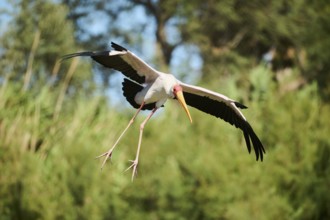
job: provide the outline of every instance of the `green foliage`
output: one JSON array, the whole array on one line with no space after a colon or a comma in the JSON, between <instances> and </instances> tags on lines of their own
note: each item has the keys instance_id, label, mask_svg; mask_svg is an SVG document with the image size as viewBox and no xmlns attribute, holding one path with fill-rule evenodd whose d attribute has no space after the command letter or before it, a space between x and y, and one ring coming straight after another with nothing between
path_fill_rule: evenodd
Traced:
<instances>
[{"instance_id":1,"label":"green foliage","mask_svg":"<svg viewBox=\"0 0 330 220\"><path fill-rule=\"evenodd\" d=\"M192 45L199 49L197 53L202 59L204 64L201 75L204 82L211 82L218 77L224 77L240 72L241 80L246 81L248 70L257 66L267 52L272 51L273 55L272 65L274 70L281 70L288 67L299 69L299 75L309 82L316 80L320 92L325 100L329 99L330 90L328 85L330 80L329 67L329 52L322 48L329 48L330 43L329 22L330 5L327 0L312 1L302 0L285 1L281 0L272 1L254 0L247 1L235 0L223 0L219 1L209 0L200 1L192 0L176 1L172 0L162 1L137 0L129 1L94 1L62 0L62 2L70 8L69 17L75 25L77 40L91 48L99 47L106 48L112 38L120 39L133 48L137 45L150 45L151 39L155 38L155 52L154 62L164 70L168 68L165 64L170 65L175 49L183 45ZM96 34L87 27L101 20L104 27ZM107 84L108 77L104 77Z\"/></svg>"},{"instance_id":2,"label":"green foliage","mask_svg":"<svg viewBox=\"0 0 330 220\"><path fill-rule=\"evenodd\" d=\"M47 80L53 83L57 82L65 77L66 72L62 71L67 68L59 69L59 58L65 54L72 52L77 51L77 47L74 37L72 24L67 22L65 18L68 10L64 5L56 4L52 1L37 0L32 2L27 0L22 0L11 3L16 12L11 15L12 19L6 32L0 35L0 47L1 51L0 58L0 67L3 71L0 74L1 78L6 76L10 79L16 81L25 79L26 87L38 86L36 84ZM81 64L78 68L79 74L71 79L71 86L77 88L89 90L92 85L85 80L90 80L91 76L88 66ZM61 63L67 67L71 62ZM82 87L83 81L85 82Z\"/></svg>"},{"instance_id":3,"label":"green foliage","mask_svg":"<svg viewBox=\"0 0 330 220\"><path fill-rule=\"evenodd\" d=\"M68 8L53 1L30 1L22 0L15 3L16 14L7 32L1 35L0 92L0 219L307 219L329 219L330 145L329 132L330 107L319 94L319 90L327 91L328 74L318 75L327 71L327 31L326 26L329 20L325 15L329 8L325 0L307 5L304 1L272 2L266 4L262 1L182 1L181 5L173 1L163 1L157 9L166 8L161 21L168 21L172 15L177 18L183 42L198 44L204 64L205 77L199 84L239 100L249 107L244 113L265 146L267 152L263 162L256 162L253 154L249 155L240 131L220 120L192 109L193 124L189 123L180 106L174 101L169 101L164 109L159 111L146 126L143 139L137 178L131 183L130 172L123 172L129 165L128 160L134 158L137 145L139 126L146 114L141 114L119 144L110 162L100 171L101 162L93 158L110 148L135 112L109 106L104 94L94 90L89 65L78 64L78 60L73 60L60 64L55 62L61 55L78 50L70 22L65 21ZM258 56L273 43L284 48L290 46L307 53L307 61L286 70L289 75L283 80L273 80L279 73L256 63ZM299 89L285 89L287 85L305 75L316 76L314 81L308 81ZM49 82L49 76L55 76L55 85ZM134 1L147 6L149 1ZM79 1L64 1L71 3L79 5ZM158 2L152 1L151 8Z\"/></svg>"},{"instance_id":4,"label":"green foliage","mask_svg":"<svg viewBox=\"0 0 330 220\"><path fill-rule=\"evenodd\" d=\"M164 110L147 124L143 139L138 178L132 184L129 173L123 172L135 154L138 136L138 124L143 120L141 115L120 143L111 162L107 164L103 171L99 170L101 162L92 159L109 148L129 120L132 114L120 113L108 108L102 97L87 99L82 96L65 100L58 117L54 117L59 91L46 86L42 87L40 91L32 90L23 93L19 84L11 83L1 88L0 135L0 219L144 219L148 218L165 219L319 219L330 215L327 206L329 200L328 193L330 144L328 140L329 126L325 118L329 117L329 105L324 105L318 97L315 83L299 91L288 93L282 96L278 95L276 88L267 77L271 77L267 69L260 68L251 73L251 81L256 88L268 87L267 91L262 89L253 91L246 115L264 143L267 153L264 162L256 162L253 155L247 154L241 132L221 121L192 109L193 124L190 124L184 114L174 101L167 103ZM265 80L255 80L262 76Z\"/></svg>"}]
</instances>

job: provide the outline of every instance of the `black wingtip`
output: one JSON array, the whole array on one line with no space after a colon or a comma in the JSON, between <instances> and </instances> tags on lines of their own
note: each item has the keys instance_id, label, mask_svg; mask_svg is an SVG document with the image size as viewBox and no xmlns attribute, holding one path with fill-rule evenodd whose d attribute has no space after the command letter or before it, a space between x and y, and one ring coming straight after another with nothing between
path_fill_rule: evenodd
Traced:
<instances>
[{"instance_id":1,"label":"black wingtip","mask_svg":"<svg viewBox=\"0 0 330 220\"><path fill-rule=\"evenodd\" d=\"M244 126L243 131L249 153L251 152L251 145L250 141L251 141L255 152L256 157L256 161L258 161L260 158L261 163L263 160L263 154L265 154L265 150L262 143L261 142L257 136L248 122L246 122Z\"/></svg>"},{"instance_id":2,"label":"black wingtip","mask_svg":"<svg viewBox=\"0 0 330 220\"><path fill-rule=\"evenodd\" d=\"M234 102L235 106L242 109L247 109L248 107L238 102Z\"/></svg>"},{"instance_id":3,"label":"black wingtip","mask_svg":"<svg viewBox=\"0 0 330 220\"><path fill-rule=\"evenodd\" d=\"M127 49L113 42L111 42L111 44L112 48L116 50L117 51L127 51Z\"/></svg>"},{"instance_id":4,"label":"black wingtip","mask_svg":"<svg viewBox=\"0 0 330 220\"><path fill-rule=\"evenodd\" d=\"M98 62L99 62L96 58L100 56L102 57L103 56L109 56L109 52L111 51L100 51L96 52L88 51L84 51L86 52L81 52L69 54L65 55L61 57L60 62L62 62L68 59L74 58L75 57L86 56L90 57Z\"/></svg>"},{"instance_id":5,"label":"black wingtip","mask_svg":"<svg viewBox=\"0 0 330 220\"><path fill-rule=\"evenodd\" d=\"M62 62L68 59L70 59L75 57L84 56L92 56L95 54L92 52L89 51L85 52L81 52L69 54L65 55L61 57L60 62Z\"/></svg>"}]
</instances>

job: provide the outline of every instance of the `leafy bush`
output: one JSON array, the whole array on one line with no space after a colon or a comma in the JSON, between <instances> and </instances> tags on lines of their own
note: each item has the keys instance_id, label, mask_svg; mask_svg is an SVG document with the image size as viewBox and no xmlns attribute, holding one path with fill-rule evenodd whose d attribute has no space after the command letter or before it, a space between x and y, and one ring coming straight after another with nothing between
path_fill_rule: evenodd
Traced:
<instances>
[{"instance_id":1,"label":"leafy bush","mask_svg":"<svg viewBox=\"0 0 330 220\"><path fill-rule=\"evenodd\" d=\"M250 108L244 112L265 145L267 152L263 162L256 162L253 155L248 155L241 132L220 120L192 109L193 124L189 123L183 112L174 101L166 102L166 107L147 124L144 135L137 179L132 183L130 179L131 172L123 172L129 164L126 160L134 158L137 144L139 124L146 115L142 113L120 143L113 156L112 161L100 172L101 162L93 158L109 148L127 124L134 110L118 112L114 107L109 107L103 97L86 98L81 95L63 100L60 113L55 110L61 88L52 88L46 85L40 89L21 90L22 84L11 82L0 87L0 219L194 219L320 219L330 215L327 206L329 200L327 183L329 183L329 123L324 119L329 118L329 107L318 98L316 84L311 84L298 91L280 95L272 81L266 79L272 75L261 67L250 72L251 82L263 90L252 90L245 102ZM244 91L234 91L231 83L229 90L241 95ZM259 77L267 77L258 82Z\"/></svg>"}]
</instances>

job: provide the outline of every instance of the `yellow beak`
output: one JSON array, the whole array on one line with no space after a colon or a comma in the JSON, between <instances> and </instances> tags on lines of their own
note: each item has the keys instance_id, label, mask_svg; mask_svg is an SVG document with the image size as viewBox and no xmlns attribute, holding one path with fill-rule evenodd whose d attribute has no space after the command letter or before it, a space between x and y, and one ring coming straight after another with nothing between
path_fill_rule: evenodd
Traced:
<instances>
[{"instance_id":1,"label":"yellow beak","mask_svg":"<svg viewBox=\"0 0 330 220\"><path fill-rule=\"evenodd\" d=\"M178 91L177 93L176 91L176 96L180 104L181 104L189 118L189 119L192 124L192 119L190 113L188 109L184 98L183 93L182 91Z\"/></svg>"}]
</instances>

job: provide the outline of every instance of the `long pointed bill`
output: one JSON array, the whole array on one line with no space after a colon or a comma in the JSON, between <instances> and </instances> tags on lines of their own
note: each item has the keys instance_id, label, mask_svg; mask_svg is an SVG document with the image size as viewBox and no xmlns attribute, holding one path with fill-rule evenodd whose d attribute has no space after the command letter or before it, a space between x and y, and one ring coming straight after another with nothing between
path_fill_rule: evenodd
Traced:
<instances>
[{"instance_id":1,"label":"long pointed bill","mask_svg":"<svg viewBox=\"0 0 330 220\"><path fill-rule=\"evenodd\" d=\"M189 111L184 98L183 93L182 91L177 91L176 94L176 96L180 104L181 104L189 118L189 119L192 124L192 119Z\"/></svg>"}]
</instances>

